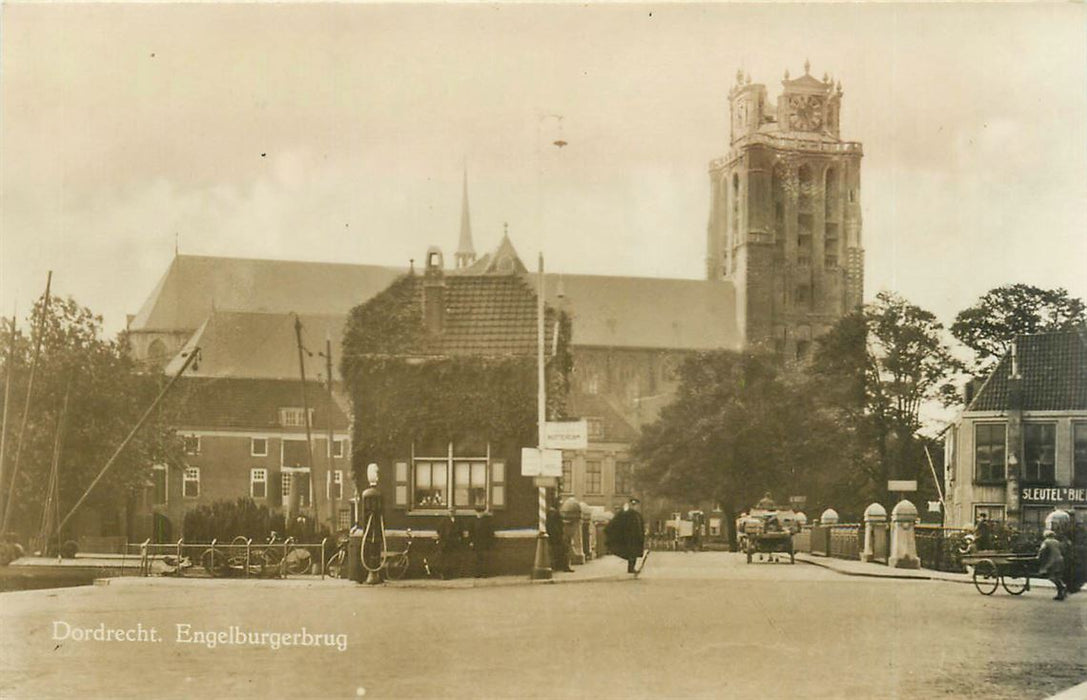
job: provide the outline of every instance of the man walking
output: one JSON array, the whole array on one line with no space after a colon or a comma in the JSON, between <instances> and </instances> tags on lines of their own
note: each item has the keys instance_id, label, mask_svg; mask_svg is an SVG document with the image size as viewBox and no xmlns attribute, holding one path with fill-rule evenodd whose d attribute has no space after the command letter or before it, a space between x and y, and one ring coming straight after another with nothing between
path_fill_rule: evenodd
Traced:
<instances>
[{"instance_id":1,"label":"man walking","mask_svg":"<svg viewBox=\"0 0 1087 700\"><path fill-rule=\"evenodd\" d=\"M1057 589L1055 600L1062 600L1066 598L1067 590L1063 578L1063 558L1060 544L1053 530L1045 530L1044 537L1038 553L1039 573L1053 582Z\"/></svg>"},{"instance_id":2,"label":"man walking","mask_svg":"<svg viewBox=\"0 0 1087 700\"><path fill-rule=\"evenodd\" d=\"M633 498L623 504L623 509L613 517L605 527L606 544L610 552L627 561L628 566L627 571L632 574L636 573L636 561L644 554L644 522L641 515L634 507L640 503L637 499Z\"/></svg>"}]
</instances>

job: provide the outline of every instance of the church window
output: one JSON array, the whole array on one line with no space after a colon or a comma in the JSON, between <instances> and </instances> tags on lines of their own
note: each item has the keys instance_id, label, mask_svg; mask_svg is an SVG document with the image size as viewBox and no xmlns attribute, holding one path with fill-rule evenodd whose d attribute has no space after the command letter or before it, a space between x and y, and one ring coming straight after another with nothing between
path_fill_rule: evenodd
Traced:
<instances>
[{"instance_id":1,"label":"church window","mask_svg":"<svg viewBox=\"0 0 1087 700\"><path fill-rule=\"evenodd\" d=\"M740 197L740 183L738 174L733 174L732 191L732 218L733 246L742 242L743 238L740 233L740 209L739 205Z\"/></svg>"},{"instance_id":2,"label":"church window","mask_svg":"<svg viewBox=\"0 0 1087 700\"><path fill-rule=\"evenodd\" d=\"M798 172L799 195L798 200L797 231L797 265L810 265L812 252L813 204L813 190L814 186L812 172L808 165L802 165Z\"/></svg>"},{"instance_id":3,"label":"church window","mask_svg":"<svg viewBox=\"0 0 1087 700\"><path fill-rule=\"evenodd\" d=\"M825 175L825 219L829 222L838 220L839 182L838 171L834 168L828 168Z\"/></svg>"}]
</instances>

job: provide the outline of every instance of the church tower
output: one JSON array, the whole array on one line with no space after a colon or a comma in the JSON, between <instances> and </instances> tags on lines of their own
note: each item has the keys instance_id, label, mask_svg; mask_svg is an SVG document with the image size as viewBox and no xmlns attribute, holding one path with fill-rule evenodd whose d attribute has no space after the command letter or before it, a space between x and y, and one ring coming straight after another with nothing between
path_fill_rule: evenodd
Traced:
<instances>
[{"instance_id":1,"label":"church tower","mask_svg":"<svg viewBox=\"0 0 1087 700\"><path fill-rule=\"evenodd\" d=\"M710 163L711 201L707 248L707 278L732 280L736 287L737 319L747 346L770 347L789 360L807 355L813 339L863 302L863 251L861 235L860 182L861 144L840 139L839 116L843 90L824 74L822 81L810 75L810 65L806 62L804 75L792 80L786 70L780 96L771 104L764 85L754 83L740 71L730 92L730 147L727 155Z\"/></svg>"},{"instance_id":2,"label":"church tower","mask_svg":"<svg viewBox=\"0 0 1087 700\"><path fill-rule=\"evenodd\" d=\"M463 177L462 210L459 241L455 256L455 268L459 270L466 269L474 263L476 258L472 237L469 210L467 179L467 173L466 168Z\"/></svg>"}]
</instances>

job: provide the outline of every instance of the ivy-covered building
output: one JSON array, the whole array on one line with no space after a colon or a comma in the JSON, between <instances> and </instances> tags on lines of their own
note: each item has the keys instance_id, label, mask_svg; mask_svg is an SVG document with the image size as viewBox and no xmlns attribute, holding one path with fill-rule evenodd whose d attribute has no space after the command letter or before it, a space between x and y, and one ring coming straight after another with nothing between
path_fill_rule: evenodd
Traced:
<instances>
[{"instance_id":1,"label":"ivy-covered building","mask_svg":"<svg viewBox=\"0 0 1087 700\"><path fill-rule=\"evenodd\" d=\"M382 468L380 483L386 506L386 524L393 529L427 529L450 507L460 515L470 515L479 505L492 510L499 531L524 530L533 533L537 520L537 490L530 477L521 477L521 448L537 445L537 294L516 255L500 255L483 268L446 273L439 250L429 250L422 275L410 272L350 314L344 334L342 372L352 405L356 476L361 483L366 463L375 462ZM570 370L569 324L562 313L548 305L544 314L548 418L563 418Z\"/></svg>"}]
</instances>

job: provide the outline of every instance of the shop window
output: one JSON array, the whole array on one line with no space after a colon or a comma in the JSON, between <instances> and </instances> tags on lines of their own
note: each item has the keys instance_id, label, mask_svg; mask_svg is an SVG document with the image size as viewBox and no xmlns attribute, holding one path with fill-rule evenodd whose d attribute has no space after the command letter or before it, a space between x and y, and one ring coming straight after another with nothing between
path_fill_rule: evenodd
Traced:
<instances>
[{"instance_id":1,"label":"shop window","mask_svg":"<svg viewBox=\"0 0 1087 700\"><path fill-rule=\"evenodd\" d=\"M585 490L587 494L602 494L602 465L600 461L596 460L591 460L586 462L586 473Z\"/></svg>"},{"instance_id":2,"label":"shop window","mask_svg":"<svg viewBox=\"0 0 1087 700\"><path fill-rule=\"evenodd\" d=\"M449 505L448 490L448 465L446 461L431 461L421 460L415 462L413 505L419 508L445 508Z\"/></svg>"},{"instance_id":3,"label":"shop window","mask_svg":"<svg viewBox=\"0 0 1087 700\"><path fill-rule=\"evenodd\" d=\"M994 484L1003 483L1005 479L1006 429L1005 423L983 423L975 425L975 481L980 484Z\"/></svg>"},{"instance_id":4,"label":"shop window","mask_svg":"<svg viewBox=\"0 0 1087 700\"><path fill-rule=\"evenodd\" d=\"M1073 485L1080 488L1087 487L1087 423L1073 423Z\"/></svg>"},{"instance_id":5,"label":"shop window","mask_svg":"<svg viewBox=\"0 0 1087 700\"><path fill-rule=\"evenodd\" d=\"M564 459L562 463L562 468L563 472L562 476L561 491L562 494L574 494L573 471L573 466L572 461L568 459Z\"/></svg>"},{"instance_id":6,"label":"shop window","mask_svg":"<svg viewBox=\"0 0 1087 700\"><path fill-rule=\"evenodd\" d=\"M990 522L1003 522L1005 518L1005 506L1001 504L974 504L974 517L973 522L977 522L980 515L985 515Z\"/></svg>"},{"instance_id":7,"label":"shop window","mask_svg":"<svg viewBox=\"0 0 1087 700\"><path fill-rule=\"evenodd\" d=\"M453 482L454 508L474 508L478 506L486 506L487 499L486 494L487 463L483 461L457 461L453 465Z\"/></svg>"},{"instance_id":8,"label":"shop window","mask_svg":"<svg viewBox=\"0 0 1087 700\"><path fill-rule=\"evenodd\" d=\"M266 438L251 438L251 456L267 456L268 452L268 442Z\"/></svg>"},{"instance_id":9,"label":"shop window","mask_svg":"<svg viewBox=\"0 0 1087 700\"><path fill-rule=\"evenodd\" d=\"M197 467L187 467L184 472L183 481L183 495L187 498L198 498L200 494L200 469Z\"/></svg>"},{"instance_id":10,"label":"shop window","mask_svg":"<svg viewBox=\"0 0 1087 700\"><path fill-rule=\"evenodd\" d=\"M250 488L250 496L255 499L263 499L267 497L267 469L260 468L251 469Z\"/></svg>"},{"instance_id":11,"label":"shop window","mask_svg":"<svg viewBox=\"0 0 1087 700\"><path fill-rule=\"evenodd\" d=\"M164 505L168 503L168 473L167 466L163 464L153 465L152 473L153 495L153 505Z\"/></svg>"},{"instance_id":12,"label":"shop window","mask_svg":"<svg viewBox=\"0 0 1087 700\"><path fill-rule=\"evenodd\" d=\"M1051 423L1026 423L1023 427L1023 470L1022 479L1024 483L1039 484L1052 484L1055 480L1055 463L1056 425Z\"/></svg>"},{"instance_id":13,"label":"shop window","mask_svg":"<svg viewBox=\"0 0 1087 700\"><path fill-rule=\"evenodd\" d=\"M1023 506L1021 514L1021 524L1023 529L1040 531L1044 529L1045 519L1048 514L1054 510L1049 506L1042 507L1028 506Z\"/></svg>"}]
</instances>

